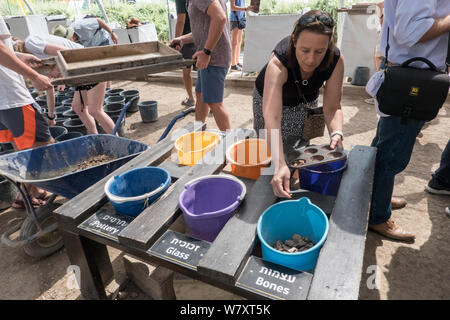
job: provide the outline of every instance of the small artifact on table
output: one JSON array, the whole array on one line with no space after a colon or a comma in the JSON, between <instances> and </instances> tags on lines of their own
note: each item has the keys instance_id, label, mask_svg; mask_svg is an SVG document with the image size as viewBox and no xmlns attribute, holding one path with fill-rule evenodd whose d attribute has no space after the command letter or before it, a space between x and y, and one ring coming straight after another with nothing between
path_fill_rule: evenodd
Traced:
<instances>
[{"instance_id":1,"label":"small artifact on table","mask_svg":"<svg viewBox=\"0 0 450 320\"><path fill-rule=\"evenodd\" d=\"M284 243L280 240L278 240L271 246L275 249L282 252L286 252L290 253L301 252L309 249L313 247L314 243L306 237L304 237L298 234L294 234L291 239L286 240Z\"/></svg>"}]
</instances>

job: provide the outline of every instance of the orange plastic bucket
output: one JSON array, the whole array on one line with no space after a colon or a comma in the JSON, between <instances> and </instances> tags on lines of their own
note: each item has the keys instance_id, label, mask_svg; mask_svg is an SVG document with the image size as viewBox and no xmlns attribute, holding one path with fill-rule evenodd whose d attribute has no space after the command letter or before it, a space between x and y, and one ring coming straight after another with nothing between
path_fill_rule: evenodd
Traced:
<instances>
[{"instance_id":1,"label":"orange plastic bucket","mask_svg":"<svg viewBox=\"0 0 450 320\"><path fill-rule=\"evenodd\" d=\"M252 139L246 139L238 142L229 147L226 153L227 160L231 165L233 175L256 180L261 175L261 168L268 166L271 160L270 152L266 140L254 138Z\"/></svg>"},{"instance_id":2,"label":"orange plastic bucket","mask_svg":"<svg viewBox=\"0 0 450 320\"><path fill-rule=\"evenodd\" d=\"M192 166L200 160L203 156L214 148L219 142L220 138L219 134L213 132L204 131L200 132L194 132L188 133L178 138L175 142L175 148L177 151L180 164Z\"/></svg>"}]
</instances>

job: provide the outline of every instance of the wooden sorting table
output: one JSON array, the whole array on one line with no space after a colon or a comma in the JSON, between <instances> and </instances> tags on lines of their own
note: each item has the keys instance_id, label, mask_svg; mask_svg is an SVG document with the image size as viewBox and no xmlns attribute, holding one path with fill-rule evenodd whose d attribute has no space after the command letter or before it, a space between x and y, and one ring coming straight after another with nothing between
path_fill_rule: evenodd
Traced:
<instances>
[{"instance_id":1,"label":"wooden sorting table","mask_svg":"<svg viewBox=\"0 0 450 320\"><path fill-rule=\"evenodd\" d=\"M173 142L181 133L177 132L153 146L59 208L55 212L71 264L80 267L82 296L87 299L106 299L105 285L113 276L113 270L106 246L111 246L153 264L159 265L250 299L358 299L362 268L376 152L374 148L356 145L349 153L347 169L344 173L337 197L322 195L307 191L296 193L295 198L306 196L330 216L330 227L328 237L321 251L314 273L299 272L261 260L259 241L256 234L257 221L263 211L278 200L273 194L270 182L272 175L262 175L255 181L242 179L247 186L247 195L239 208L212 243L195 239L168 228L182 215L177 202L186 182L198 177L213 174L220 174L225 165L211 161L191 167L178 166L167 156L172 152ZM104 185L110 176L122 173L131 169L155 164L167 169L173 178L171 186L164 195L135 218L117 215L104 194ZM233 130L225 135L218 146L219 150L251 135L251 130ZM203 130L201 124L191 123L183 128L189 131ZM204 157L212 157L211 153Z\"/></svg>"}]
</instances>

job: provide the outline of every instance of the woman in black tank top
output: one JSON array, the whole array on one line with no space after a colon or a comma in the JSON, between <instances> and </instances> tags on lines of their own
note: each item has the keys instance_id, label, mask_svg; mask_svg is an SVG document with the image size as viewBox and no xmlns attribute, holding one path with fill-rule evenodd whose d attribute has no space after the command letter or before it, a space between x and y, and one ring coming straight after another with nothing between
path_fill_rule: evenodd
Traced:
<instances>
[{"instance_id":1,"label":"woman in black tank top","mask_svg":"<svg viewBox=\"0 0 450 320\"><path fill-rule=\"evenodd\" d=\"M284 157L283 142L292 137L301 138L304 124L308 114L308 109L314 108L318 106L319 89L324 85L323 103L323 113L330 137L330 147L333 149L337 147L343 148L343 116L341 108L341 100L344 71L343 57L338 49L334 46L333 35L334 20L324 11L314 10L306 13L299 18L291 35L280 41L274 50L269 61L261 71L256 81L253 96L254 127L257 132L262 129L267 129L267 137L272 153L272 160L276 169L271 183L276 196L290 199L290 171Z\"/></svg>"}]
</instances>

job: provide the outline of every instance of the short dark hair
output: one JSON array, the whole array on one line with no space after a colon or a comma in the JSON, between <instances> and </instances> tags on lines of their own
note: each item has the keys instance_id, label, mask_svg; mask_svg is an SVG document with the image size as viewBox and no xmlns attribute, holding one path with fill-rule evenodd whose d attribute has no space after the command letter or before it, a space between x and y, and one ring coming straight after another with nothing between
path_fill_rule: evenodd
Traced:
<instances>
[{"instance_id":1,"label":"short dark hair","mask_svg":"<svg viewBox=\"0 0 450 320\"><path fill-rule=\"evenodd\" d=\"M321 72L326 69L333 63L333 54L335 46L333 29L334 27L334 22L331 16L326 11L318 10L311 10L300 17L297 21L291 35L288 50L288 66L293 69L298 64L295 52L295 45L302 31L306 30L315 33L329 36L329 42L326 54L318 68Z\"/></svg>"}]
</instances>

